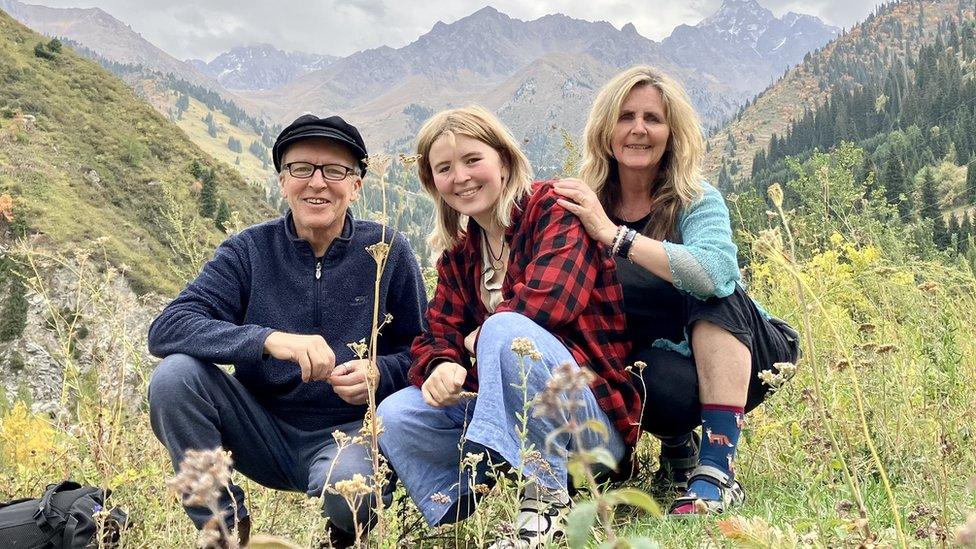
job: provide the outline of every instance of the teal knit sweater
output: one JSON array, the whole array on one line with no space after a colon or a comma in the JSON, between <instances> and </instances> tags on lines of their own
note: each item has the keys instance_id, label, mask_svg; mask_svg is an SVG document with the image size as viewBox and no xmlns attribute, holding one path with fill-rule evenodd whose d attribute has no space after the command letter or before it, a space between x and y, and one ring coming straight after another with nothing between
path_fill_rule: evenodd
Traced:
<instances>
[{"instance_id":1,"label":"teal knit sweater","mask_svg":"<svg viewBox=\"0 0 976 549\"><path fill-rule=\"evenodd\" d=\"M679 212L677 221L682 243L662 242L668 257L674 286L700 300L731 295L740 279L740 273L737 260L737 246L732 240L732 234L729 211L721 194L716 188L706 182L702 182L704 193L700 198ZM683 341L678 343L663 339L656 340L652 346L671 350L686 356L691 356L687 332ZM757 307L763 316L770 317L757 303Z\"/></svg>"}]
</instances>

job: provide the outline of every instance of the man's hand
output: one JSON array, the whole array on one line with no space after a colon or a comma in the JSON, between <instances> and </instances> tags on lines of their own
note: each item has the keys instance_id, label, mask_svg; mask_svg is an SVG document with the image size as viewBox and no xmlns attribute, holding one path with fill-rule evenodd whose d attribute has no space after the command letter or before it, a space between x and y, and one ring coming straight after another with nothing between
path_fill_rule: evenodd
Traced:
<instances>
[{"instance_id":1,"label":"man's hand","mask_svg":"<svg viewBox=\"0 0 976 549\"><path fill-rule=\"evenodd\" d=\"M335 354L321 335L303 335L280 332L273 332L264 342L264 351L276 359L292 361L298 364L301 369L303 382L322 380L328 380L335 365Z\"/></svg>"},{"instance_id":2,"label":"man's hand","mask_svg":"<svg viewBox=\"0 0 976 549\"><path fill-rule=\"evenodd\" d=\"M368 392L366 376L370 361L366 359L354 359L335 367L328 381L332 386L336 394L346 402L352 405L361 405L367 403Z\"/></svg>"},{"instance_id":3,"label":"man's hand","mask_svg":"<svg viewBox=\"0 0 976 549\"><path fill-rule=\"evenodd\" d=\"M476 355L475 354L475 344L477 340L480 330L480 326L473 331L465 337L464 342L465 347L472 356Z\"/></svg>"},{"instance_id":4,"label":"man's hand","mask_svg":"<svg viewBox=\"0 0 976 549\"><path fill-rule=\"evenodd\" d=\"M459 364L452 362L444 362L436 366L421 388L425 402L434 407L442 407L456 404L463 384L468 372Z\"/></svg>"}]
</instances>

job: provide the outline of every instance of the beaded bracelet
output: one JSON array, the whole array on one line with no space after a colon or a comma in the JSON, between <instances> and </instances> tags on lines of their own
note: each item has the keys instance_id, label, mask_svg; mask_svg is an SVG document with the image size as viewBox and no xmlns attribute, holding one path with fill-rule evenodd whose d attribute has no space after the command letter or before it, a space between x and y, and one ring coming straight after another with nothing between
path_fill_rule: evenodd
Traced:
<instances>
[{"instance_id":1,"label":"beaded bracelet","mask_svg":"<svg viewBox=\"0 0 976 549\"><path fill-rule=\"evenodd\" d=\"M617 256L623 258L629 258L629 251L631 250L633 242L637 234L637 230L629 229L623 238L619 247L616 253Z\"/></svg>"},{"instance_id":2,"label":"beaded bracelet","mask_svg":"<svg viewBox=\"0 0 976 549\"><path fill-rule=\"evenodd\" d=\"M610 255L612 256L616 255L619 248L622 242L624 236L628 228L622 225L619 226L616 234L612 242L611 246Z\"/></svg>"}]
</instances>

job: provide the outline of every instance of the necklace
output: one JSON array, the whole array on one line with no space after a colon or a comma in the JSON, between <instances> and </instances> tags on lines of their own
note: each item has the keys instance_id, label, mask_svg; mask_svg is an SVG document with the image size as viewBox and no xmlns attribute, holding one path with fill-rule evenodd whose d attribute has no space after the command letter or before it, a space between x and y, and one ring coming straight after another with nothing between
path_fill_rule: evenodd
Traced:
<instances>
[{"instance_id":1,"label":"necklace","mask_svg":"<svg viewBox=\"0 0 976 549\"><path fill-rule=\"evenodd\" d=\"M491 269L496 270L502 266L502 257L504 253L505 243L503 238L499 252L496 257L487 235L486 231L482 231L483 240L487 248L491 262Z\"/></svg>"}]
</instances>

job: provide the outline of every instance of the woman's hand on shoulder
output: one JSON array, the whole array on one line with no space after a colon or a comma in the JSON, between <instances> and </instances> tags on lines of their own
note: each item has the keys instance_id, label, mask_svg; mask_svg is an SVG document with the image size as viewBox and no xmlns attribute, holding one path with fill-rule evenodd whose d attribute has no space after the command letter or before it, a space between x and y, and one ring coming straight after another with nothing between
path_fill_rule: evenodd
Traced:
<instances>
[{"instance_id":1,"label":"woman's hand on shoulder","mask_svg":"<svg viewBox=\"0 0 976 549\"><path fill-rule=\"evenodd\" d=\"M590 237L606 245L610 245L617 232L617 227L609 218L594 191L582 181L578 179L571 178L556 181L553 187L554 191L563 198L557 199L557 203L575 215L579 218Z\"/></svg>"},{"instance_id":2,"label":"woman's hand on shoulder","mask_svg":"<svg viewBox=\"0 0 976 549\"><path fill-rule=\"evenodd\" d=\"M468 372L459 364L452 362L442 362L436 366L424 383L421 388L425 402L434 407L442 407L452 405L458 402L462 387Z\"/></svg>"}]
</instances>

